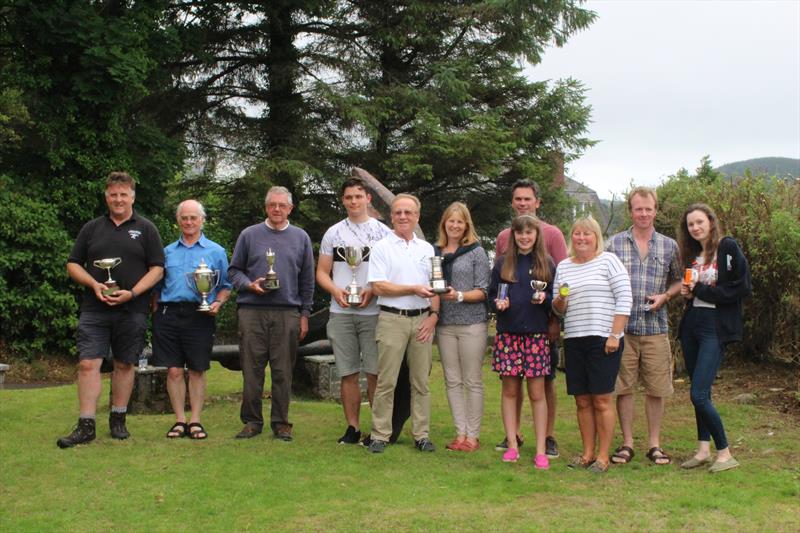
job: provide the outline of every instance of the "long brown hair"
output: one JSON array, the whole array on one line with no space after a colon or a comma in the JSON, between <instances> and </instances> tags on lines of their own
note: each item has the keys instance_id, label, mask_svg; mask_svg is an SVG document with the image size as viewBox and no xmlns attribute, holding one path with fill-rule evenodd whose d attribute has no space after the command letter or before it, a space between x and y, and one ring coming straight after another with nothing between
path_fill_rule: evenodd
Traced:
<instances>
[{"instance_id":1,"label":"long brown hair","mask_svg":"<svg viewBox=\"0 0 800 533\"><path fill-rule=\"evenodd\" d=\"M710 264L715 256L719 241L722 235L722 229L716 215L710 206L704 203L695 203L686 208L680 222L680 228L678 234L678 241L683 265L690 266L693 260L703 252L703 247L701 243L691 236L688 230L687 215L694 211L701 211L708 217L710 224L710 228L708 246L703 255L705 265Z\"/></svg>"},{"instance_id":2,"label":"long brown hair","mask_svg":"<svg viewBox=\"0 0 800 533\"><path fill-rule=\"evenodd\" d=\"M466 246L478 241L478 237L474 229L474 226L470 212L466 205L461 202L453 202L447 207L443 213L439 224L437 245L443 250L448 244L448 239L445 226L447 220L455 214L459 215L465 221L465 230L463 235L459 242L459 246Z\"/></svg>"},{"instance_id":3,"label":"long brown hair","mask_svg":"<svg viewBox=\"0 0 800 533\"><path fill-rule=\"evenodd\" d=\"M530 274L532 279L550 282L551 276L550 261L544 243L544 238L539 221L535 216L525 214L515 217L512 222L509 243L505 254L504 261L501 271L501 279L512 282L517 281L515 274L517 265L517 256L519 252L514 233L528 229L533 229L537 232L532 251L533 265Z\"/></svg>"}]
</instances>

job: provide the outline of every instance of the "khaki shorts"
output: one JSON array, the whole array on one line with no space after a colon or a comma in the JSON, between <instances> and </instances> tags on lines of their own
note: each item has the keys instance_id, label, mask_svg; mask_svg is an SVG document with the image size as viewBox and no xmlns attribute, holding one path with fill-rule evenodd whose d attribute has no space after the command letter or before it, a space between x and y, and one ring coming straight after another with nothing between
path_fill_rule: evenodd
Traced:
<instances>
[{"instance_id":1,"label":"khaki shorts","mask_svg":"<svg viewBox=\"0 0 800 533\"><path fill-rule=\"evenodd\" d=\"M673 394L672 374L673 370L672 355L668 336L664 334L647 336L625 335L625 341L620 368L616 383L615 392L618 395L632 394L640 378L647 395L658 397L667 397Z\"/></svg>"}]
</instances>

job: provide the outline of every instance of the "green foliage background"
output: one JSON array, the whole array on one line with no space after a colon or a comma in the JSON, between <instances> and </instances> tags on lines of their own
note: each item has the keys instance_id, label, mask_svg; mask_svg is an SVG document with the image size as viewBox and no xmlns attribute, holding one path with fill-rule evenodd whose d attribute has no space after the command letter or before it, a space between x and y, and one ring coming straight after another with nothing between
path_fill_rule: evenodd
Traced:
<instances>
[{"instance_id":1,"label":"green foliage background","mask_svg":"<svg viewBox=\"0 0 800 533\"><path fill-rule=\"evenodd\" d=\"M682 169L658 188L659 210L656 222L656 230L673 237L677 235L678 225L687 206L696 202L705 202L714 209L726 232L739 242L750 264L754 292L744 303L745 328L743 341L732 346L731 351L752 358L765 357L800 365L800 288L800 275L800 183L762 175L727 178L713 168L707 156L693 175ZM672 306L671 323L676 325L683 310L682 306Z\"/></svg>"}]
</instances>

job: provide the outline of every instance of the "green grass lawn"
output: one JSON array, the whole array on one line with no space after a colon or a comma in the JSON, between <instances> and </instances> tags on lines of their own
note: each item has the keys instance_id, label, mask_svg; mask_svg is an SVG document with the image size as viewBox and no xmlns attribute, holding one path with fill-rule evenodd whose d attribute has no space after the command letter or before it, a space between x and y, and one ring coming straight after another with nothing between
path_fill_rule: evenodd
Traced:
<instances>
[{"instance_id":1,"label":"green grass lawn","mask_svg":"<svg viewBox=\"0 0 800 533\"><path fill-rule=\"evenodd\" d=\"M440 364L435 362L432 377L432 438L439 448L433 455L416 452L409 430L382 455L370 455L360 446L340 446L335 443L345 427L338 403L300 400L291 403L291 418L295 425L295 442L285 444L266 435L240 442L231 438L240 429L239 410L240 375L215 364L209 374L209 399L203 420L210 435L208 441L170 440L163 437L174 419L169 415L129 416L131 439L113 442L106 427L108 384L105 380L97 441L68 451L56 448L56 438L69 432L78 412L75 386L27 390L0 390L0 531L101 531L115 529L138 531L209 530L372 531L376 530L515 531L784 531L800 531L800 430L793 420L764 407L718 402L734 452L743 467L713 476L703 470L681 471L678 466L652 467L643 456L644 422L640 402L637 408L637 447L634 462L602 476L567 469L567 459L581 449L572 400L564 394L564 375L558 375L559 395L557 434L562 454L547 471L535 471L532 465L532 429L524 430L528 440L518 464L503 464L493 446L503 435L499 411L499 382L485 366L486 404L481 449L473 454L450 452L443 447L453 435ZM663 436L664 447L679 463L694 451L694 420L686 386L679 383L674 397L668 403ZM369 428L369 407L363 413L363 426Z\"/></svg>"}]
</instances>

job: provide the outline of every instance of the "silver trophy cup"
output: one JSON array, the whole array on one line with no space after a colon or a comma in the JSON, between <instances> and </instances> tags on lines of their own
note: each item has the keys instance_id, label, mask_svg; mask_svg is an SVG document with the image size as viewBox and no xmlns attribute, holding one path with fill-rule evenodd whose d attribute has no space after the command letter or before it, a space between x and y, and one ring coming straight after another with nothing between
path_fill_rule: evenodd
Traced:
<instances>
[{"instance_id":1,"label":"silver trophy cup","mask_svg":"<svg viewBox=\"0 0 800 533\"><path fill-rule=\"evenodd\" d=\"M347 263L352 272L352 280L347 286L347 303L353 305L360 305L363 301L361 296L362 288L358 283L356 277L356 270L369 255L369 250L364 254L361 247L349 246L338 247L336 251L337 255Z\"/></svg>"},{"instance_id":2,"label":"silver trophy cup","mask_svg":"<svg viewBox=\"0 0 800 533\"><path fill-rule=\"evenodd\" d=\"M102 291L102 295L108 296L113 294L119 290L119 287L116 281L112 279L111 273L111 269L119 265L122 260L118 257L113 258L106 258L93 261L93 265L98 268L105 269L108 271L108 278L104 283L107 288Z\"/></svg>"},{"instance_id":3,"label":"silver trophy cup","mask_svg":"<svg viewBox=\"0 0 800 533\"><path fill-rule=\"evenodd\" d=\"M270 247L265 254L267 264L269 269L261 283L262 290L274 290L278 289L280 285L277 273L273 270L276 256L275 252Z\"/></svg>"},{"instance_id":4,"label":"silver trophy cup","mask_svg":"<svg viewBox=\"0 0 800 533\"><path fill-rule=\"evenodd\" d=\"M219 282L220 274L220 270L211 270L202 258L197 268L192 272L186 273L187 282L192 289L200 294L202 301L196 310L200 312L207 312L211 310L211 307L207 300L208 296L215 289Z\"/></svg>"},{"instance_id":5,"label":"silver trophy cup","mask_svg":"<svg viewBox=\"0 0 800 533\"><path fill-rule=\"evenodd\" d=\"M531 287L534 291L534 293L531 302L534 303L539 303L539 301L542 297L542 293L548 286L547 282L538 280L532 280L530 283Z\"/></svg>"},{"instance_id":6,"label":"silver trophy cup","mask_svg":"<svg viewBox=\"0 0 800 533\"><path fill-rule=\"evenodd\" d=\"M439 294L447 293L448 291L447 283L444 277L442 266L443 258L440 256L432 256L430 259L432 268L431 270L430 281L432 292Z\"/></svg>"}]
</instances>

